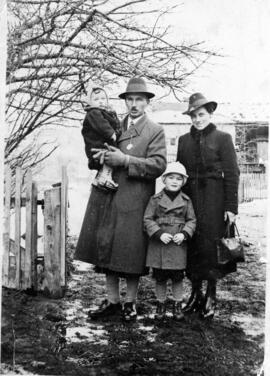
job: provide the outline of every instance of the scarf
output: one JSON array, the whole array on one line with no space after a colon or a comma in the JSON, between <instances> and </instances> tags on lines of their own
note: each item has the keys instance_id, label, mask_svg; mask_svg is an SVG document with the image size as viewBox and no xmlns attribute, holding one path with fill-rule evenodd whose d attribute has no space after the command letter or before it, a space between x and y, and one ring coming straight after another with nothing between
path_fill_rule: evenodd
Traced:
<instances>
[{"instance_id":1,"label":"scarf","mask_svg":"<svg viewBox=\"0 0 270 376\"><path fill-rule=\"evenodd\" d=\"M202 139L216 129L216 127L214 124L210 123L207 127L202 130L200 130L196 129L192 124L192 126L190 131L191 135L195 141L196 145L195 152L195 157L197 168L198 173L204 177L200 178L200 182L198 182L202 185L206 185L206 180L205 176L206 174L207 168L204 156L203 145Z\"/></svg>"},{"instance_id":2,"label":"scarf","mask_svg":"<svg viewBox=\"0 0 270 376\"><path fill-rule=\"evenodd\" d=\"M177 191L170 191L165 188L164 187L164 191L168 197L169 197L171 201L175 201L174 200L178 195L179 194L181 189L180 189Z\"/></svg>"}]
</instances>

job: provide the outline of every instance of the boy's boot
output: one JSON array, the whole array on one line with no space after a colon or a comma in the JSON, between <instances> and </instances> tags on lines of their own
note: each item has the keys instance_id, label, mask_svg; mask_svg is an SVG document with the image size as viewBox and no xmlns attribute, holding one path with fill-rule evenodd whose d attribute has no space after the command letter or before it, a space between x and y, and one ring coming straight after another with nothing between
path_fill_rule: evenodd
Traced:
<instances>
[{"instance_id":1,"label":"boy's boot","mask_svg":"<svg viewBox=\"0 0 270 376\"><path fill-rule=\"evenodd\" d=\"M158 301L157 302L156 312L155 315L155 319L159 320L163 320L166 316L166 304L164 300L164 302Z\"/></svg>"},{"instance_id":2,"label":"boy's boot","mask_svg":"<svg viewBox=\"0 0 270 376\"><path fill-rule=\"evenodd\" d=\"M185 307L182 309L183 313L188 314L193 312L197 312L201 310L203 306L203 302L202 285L202 280L193 280L192 283L192 291L189 299Z\"/></svg>"},{"instance_id":3,"label":"boy's boot","mask_svg":"<svg viewBox=\"0 0 270 376\"><path fill-rule=\"evenodd\" d=\"M205 300L205 304L202 313L202 318L206 319L210 319L214 317L216 306L216 280L212 279L207 281L207 288Z\"/></svg>"},{"instance_id":4,"label":"boy's boot","mask_svg":"<svg viewBox=\"0 0 270 376\"><path fill-rule=\"evenodd\" d=\"M131 322L136 320L137 316L136 306L134 302L125 302L123 308L122 313L122 317L125 322Z\"/></svg>"},{"instance_id":5,"label":"boy's boot","mask_svg":"<svg viewBox=\"0 0 270 376\"><path fill-rule=\"evenodd\" d=\"M173 304L173 318L178 321L180 321L184 319L184 315L182 309L182 301L174 301Z\"/></svg>"}]
</instances>

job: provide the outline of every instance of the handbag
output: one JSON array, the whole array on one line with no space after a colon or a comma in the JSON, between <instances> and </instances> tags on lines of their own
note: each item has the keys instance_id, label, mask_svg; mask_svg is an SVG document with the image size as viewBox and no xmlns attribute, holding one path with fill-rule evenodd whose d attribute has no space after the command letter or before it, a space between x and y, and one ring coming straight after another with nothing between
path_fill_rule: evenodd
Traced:
<instances>
[{"instance_id":1,"label":"handbag","mask_svg":"<svg viewBox=\"0 0 270 376\"><path fill-rule=\"evenodd\" d=\"M224 237L218 240L217 243L217 261L219 265L224 265L231 261L236 262L244 262L245 260L244 251L244 247L241 240L238 229L235 223L234 222L231 226L236 230L237 237L231 237L230 234L230 224L228 223L225 233Z\"/></svg>"}]
</instances>

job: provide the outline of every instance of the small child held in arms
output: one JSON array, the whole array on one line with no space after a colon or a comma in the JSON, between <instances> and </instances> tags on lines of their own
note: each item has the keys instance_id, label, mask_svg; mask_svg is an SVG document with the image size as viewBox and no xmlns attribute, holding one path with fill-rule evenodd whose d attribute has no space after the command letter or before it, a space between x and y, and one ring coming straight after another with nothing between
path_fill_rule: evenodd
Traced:
<instances>
[{"instance_id":1,"label":"small child held in arms","mask_svg":"<svg viewBox=\"0 0 270 376\"><path fill-rule=\"evenodd\" d=\"M166 298L167 282L170 278L172 282L173 308L173 318L180 321L184 316L182 311L183 285L184 272L186 267L187 249L187 239L193 236L196 225L196 219L192 203L189 197L180 190L186 182L188 177L184 166L178 162L169 163L162 177L163 182L165 186L163 190L151 197L144 215L144 226L150 238L149 242L146 265L153 268L153 277L156 281L156 291L157 305L155 318L160 320L166 317Z\"/></svg>"},{"instance_id":2,"label":"small child held in arms","mask_svg":"<svg viewBox=\"0 0 270 376\"><path fill-rule=\"evenodd\" d=\"M117 140L120 135L120 124L115 111L112 111L109 107L108 98L107 94L103 88L93 84L88 88L87 105L85 106L86 114L83 124L82 134L85 142L85 151L89 161L88 165L90 169L95 169L92 149L105 149L104 143L115 146ZM118 185L112 178L113 169L104 163L99 170L93 184L98 187L105 190L117 190Z\"/></svg>"}]
</instances>

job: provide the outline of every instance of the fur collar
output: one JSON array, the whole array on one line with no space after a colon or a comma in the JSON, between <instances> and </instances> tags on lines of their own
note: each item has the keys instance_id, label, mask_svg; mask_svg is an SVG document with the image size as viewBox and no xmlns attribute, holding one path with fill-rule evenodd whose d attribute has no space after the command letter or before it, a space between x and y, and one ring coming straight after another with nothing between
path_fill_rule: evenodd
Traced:
<instances>
[{"instance_id":1,"label":"fur collar","mask_svg":"<svg viewBox=\"0 0 270 376\"><path fill-rule=\"evenodd\" d=\"M210 123L207 127L202 130L198 130L192 125L190 132L191 134L194 138L198 135L200 134L204 136L208 135L209 134L215 130L216 128L216 126L212 123Z\"/></svg>"}]
</instances>

